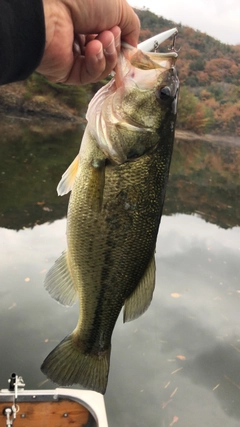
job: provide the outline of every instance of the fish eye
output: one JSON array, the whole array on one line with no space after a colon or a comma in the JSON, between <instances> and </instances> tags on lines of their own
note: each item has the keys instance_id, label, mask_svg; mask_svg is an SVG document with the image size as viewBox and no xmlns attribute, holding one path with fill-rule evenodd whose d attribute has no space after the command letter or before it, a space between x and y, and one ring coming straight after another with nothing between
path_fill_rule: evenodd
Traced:
<instances>
[{"instance_id":1,"label":"fish eye","mask_svg":"<svg viewBox=\"0 0 240 427\"><path fill-rule=\"evenodd\" d=\"M170 87L169 86L165 86L157 89L156 94L157 97L159 101L163 101L164 102L172 100L171 91Z\"/></svg>"},{"instance_id":2,"label":"fish eye","mask_svg":"<svg viewBox=\"0 0 240 427\"><path fill-rule=\"evenodd\" d=\"M160 89L160 99L164 100L169 98L171 95L171 91L169 87L167 86L166 86Z\"/></svg>"}]
</instances>

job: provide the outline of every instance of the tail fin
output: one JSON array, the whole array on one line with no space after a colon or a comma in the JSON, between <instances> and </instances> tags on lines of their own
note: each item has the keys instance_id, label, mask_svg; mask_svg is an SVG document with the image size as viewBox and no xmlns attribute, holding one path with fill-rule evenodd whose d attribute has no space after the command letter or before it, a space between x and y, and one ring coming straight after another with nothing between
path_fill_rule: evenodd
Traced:
<instances>
[{"instance_id":1,"label":"tail fin","mask_svg":"<svg viewBox=\"0 0 240 427\"><path fill-rule=\"evenodd\" d=\"M64 339L47 357L44 361L41 367L42 372L51 380L61 386L69 386L73 384L79 384L85 388L104 394L106 390L109 370L110 357L111 347L107 350L98 355L89 354L89 353L84 354L79 346L75 344L73 337L73 333Z\"/></svg>"}]
</instances>

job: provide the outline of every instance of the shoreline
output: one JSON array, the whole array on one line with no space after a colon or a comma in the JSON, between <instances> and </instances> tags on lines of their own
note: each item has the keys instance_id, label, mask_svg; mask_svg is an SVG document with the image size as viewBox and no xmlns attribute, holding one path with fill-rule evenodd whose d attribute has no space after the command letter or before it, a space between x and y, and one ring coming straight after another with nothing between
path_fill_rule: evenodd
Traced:
<instances>
[{"instance_id":1,"label":"shoreline","mask_svg":"<svg viewBox=\"0 0 240 427\"><path fill-rule=\"evenodd\" d=\"M23 84L15 83L10 85L1 87L0 94L0 120L9 119L13 119L27 121L31 122L36 121L53 121L64 124L65 123L68 127L71 123L74 125L82 124L86 123L84 108L81 112L69 107L55 99L48 99L44 96L38 95L31 97L31 99L27 99L25 95L25 88ZM202 141L212 143L228 143L236 145L240 145L240 136L235 135L211 134L198 134L188 130L176 129L175 132L175 141L181 140L190 141Z\"/></svg>"},{"instance_id":2,"label":"shoreline","mask_svg":"<svg viewBox=\"0 0 240 427\"><path fill-rule=\"evenodd\" d=\"M236 145L240 145L240 135L239 137L234 135L226 135L220 134L222 135L214 134L197 134L191 131L176 129L175 132L175 140L196 141L201 141L213 143L217 142L228 143Z\"/></svg>"},{"instance_id":3,"label":"shoreline","mask_svg":"<svg viewBox=\"0 0 240 427\"><path fill-rule=\"evenodd\" d=\"M28 122L30 126L37 123L40 128L41 124L45 123L47 128L49 124L54 128L59 126L68 128L81 125L85 126L87 122L83 116L79 116L71 112L65 111L61 106L60 111L54 111L50 110L49 113L45 108L41 111L37 110L29 112L23 112L16 109L10 109L7 111L0 110L0 127L4 121L8 122L11 121L14 127L16 121ZM175 132L175 143L182 140L194 142L195 141L200 141L212 143L227 143L240 146L240 137L234 135L204 134L198 134L188 130L176 129Z\"/></svg>"}]
</instances>

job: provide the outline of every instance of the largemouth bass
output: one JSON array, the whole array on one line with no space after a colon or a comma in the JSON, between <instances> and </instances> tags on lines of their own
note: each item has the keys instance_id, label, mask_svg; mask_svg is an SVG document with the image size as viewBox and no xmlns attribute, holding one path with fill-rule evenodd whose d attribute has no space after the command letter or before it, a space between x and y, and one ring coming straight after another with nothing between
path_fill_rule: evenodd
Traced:
<instances>
[{"instance_id":1,"label":"largemouth bass","mask_svg":"<svg viewBox=\"0 0 240 427\"><path fill-rule=\"evenodd\" d=\"M155 261L154 257L157 235L161 217L172 152L177 108L178 80L175 65L176 55L164 55L156 53L145 54L138 49L124 46L120 55L115 77L97 93L90 103L87 114L88 123L82 141L79 154L62 177L58 189L60 195L71 191L67 221L67 238L68 248L60 257L46 276L45 287L56 300L65 305L72 305L78 298L80 305L80 316L75 330L60 343L47 357L43 363L42 370L50 379L60 385L66 386L77 383L86 388L105 393L109 370L112 332L122 307L124 307L124 322L132 320L144 313L151 302L155 284Z\"/></svg>"}]
</instances>

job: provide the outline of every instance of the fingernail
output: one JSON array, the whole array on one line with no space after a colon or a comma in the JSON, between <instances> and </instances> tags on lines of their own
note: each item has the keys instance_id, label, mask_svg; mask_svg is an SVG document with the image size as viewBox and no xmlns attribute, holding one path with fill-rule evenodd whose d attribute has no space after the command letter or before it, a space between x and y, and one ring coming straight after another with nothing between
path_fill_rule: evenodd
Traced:
<instances>
[{"instance_id":1,"label":"fingernail","mask_svg":"<svg viewBox=\"0 0 240 427\"><path fill-rule=\"evenodd\" d=\"M103 52L102 46L100 50L96 55L97 59L99 60L103 59L103 55L104 57Z\"/></svg>"},{"instance_id":2,"label":"fingernail","mask_svg":"<svg viewBox=\"0 0 240 427\"><path fill-rule=\"evenodd\" d=\"M114 53L115 51L115 44L113 39L112 41L105 50L104 50L106 54L110 54L109 55Z\"/></svg>"}]
</instances>

